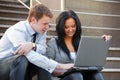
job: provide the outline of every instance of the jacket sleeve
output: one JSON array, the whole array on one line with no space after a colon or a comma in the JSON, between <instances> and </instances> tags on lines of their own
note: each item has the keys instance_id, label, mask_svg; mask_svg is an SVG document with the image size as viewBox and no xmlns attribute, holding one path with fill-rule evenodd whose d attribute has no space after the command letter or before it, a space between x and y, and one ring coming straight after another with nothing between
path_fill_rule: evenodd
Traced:
<instances>
[{"instance_id":1,"label":"jacket sleeve","mask_svg":"<svg viewBox=\"0 0 120 80\"><path fill-rule=\"evenodd\" d=\"M45 55L46 56L51 59L55 60L56 54L56 49L57 45L56 47L56 42L55 38L52 38L52 39L48 41L48 44Z\"/></svg>"}]
</instances>

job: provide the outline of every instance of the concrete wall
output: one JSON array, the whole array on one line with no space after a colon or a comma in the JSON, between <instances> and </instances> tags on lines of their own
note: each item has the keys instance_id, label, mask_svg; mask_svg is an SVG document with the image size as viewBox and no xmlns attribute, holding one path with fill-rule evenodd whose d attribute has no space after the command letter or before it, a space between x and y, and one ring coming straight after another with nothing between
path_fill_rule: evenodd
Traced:
<instances>
[{"instance_id":1,"label":"concrete wall","mask_svg":"<svg viewBox=\"0 0 120 80\"><path fill-rule=\"evenodd\" d=\"M51 9L59 9L60 11L61 5L60 7L61 3L61 0L39 0L41 3L45 5Z\"/></svg>"}]
</instances>

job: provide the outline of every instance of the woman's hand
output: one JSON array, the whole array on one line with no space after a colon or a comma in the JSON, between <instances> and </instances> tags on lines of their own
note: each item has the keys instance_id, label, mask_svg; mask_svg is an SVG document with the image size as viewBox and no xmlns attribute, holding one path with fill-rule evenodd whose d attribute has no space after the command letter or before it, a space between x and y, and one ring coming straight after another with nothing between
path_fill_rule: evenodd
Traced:
<instances>
[{"instance_id":1,"label":"woman's hand","mask_svg":"<svg viewBox=\"0 0 120 80\"><path fill-rule=\"evenodd\" d=\"M106 41L110 40L112 37L113 36L108 35L104 35L106 34L102 35L102 38Z\"/></svg>"}]
</instances>

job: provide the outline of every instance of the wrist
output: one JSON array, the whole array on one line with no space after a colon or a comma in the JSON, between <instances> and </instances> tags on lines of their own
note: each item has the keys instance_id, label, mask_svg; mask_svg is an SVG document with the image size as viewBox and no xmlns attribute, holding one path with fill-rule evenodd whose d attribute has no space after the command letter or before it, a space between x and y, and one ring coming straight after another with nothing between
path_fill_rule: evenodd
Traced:
<instances>
[{"instance_id":1,"label":"wrist","mask_svg":"<svg viewBox=\"0 0 120 80\"><path fill-rule=\"evenodd\" d=\"M64 69L62 65L63 64L58 63L57 67L55 68L60 69Z\"/></svg>"}]
</instances>

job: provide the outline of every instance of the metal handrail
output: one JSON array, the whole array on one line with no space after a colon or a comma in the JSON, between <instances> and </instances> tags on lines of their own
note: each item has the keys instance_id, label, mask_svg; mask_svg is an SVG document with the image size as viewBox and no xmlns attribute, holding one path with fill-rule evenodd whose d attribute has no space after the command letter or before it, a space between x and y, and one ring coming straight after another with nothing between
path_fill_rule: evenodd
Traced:
<instances>
[{"instance_id":1,"label":"metal handrail","mask_svg":"<svg viewBox=\"0 0 120 80\"><path fill-rule=\"evenodd\" d=\"M27 8L30 9L31 6L32 8L33 4L34 1L40 4L41 4L41 2L37 0L29 0L30 2L29 1L30 6L29 6L26 4L24 4L26 3L21 0L18 0L19 2ZM64 11L64 0L61 0L61 10L59 11ZM56 10L50 9L53 11L58 11Z\"/></svg>"},{"instance_id":2,"label":"metal handrail","mask_svg":"<svg viewBox=\"0 0 120 80\"><path fill-rule=\"evenodd\" d=\"M18 0L19 2L27 8L30 9L30 7L21 0ZM30 0L30 1L31 1L32 0Z\"/></svg>"},{"instance_id":3,"label":"metal handrail","mask_svg":"<svg viewBox=\"0 0 120 80\"><path fill-rule=\"evenodd\" d=\"M33 4L34 1L40 4L41 4L41 2L37 0L29 0L30 2L29 1L29 6L26 4L24 4L26 3L21 0L18 0L19 2L27 8L30 9L31 6L32 8Z\"/></svg>"}]
</instances>

